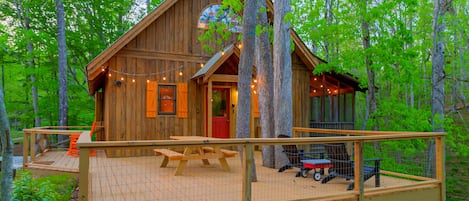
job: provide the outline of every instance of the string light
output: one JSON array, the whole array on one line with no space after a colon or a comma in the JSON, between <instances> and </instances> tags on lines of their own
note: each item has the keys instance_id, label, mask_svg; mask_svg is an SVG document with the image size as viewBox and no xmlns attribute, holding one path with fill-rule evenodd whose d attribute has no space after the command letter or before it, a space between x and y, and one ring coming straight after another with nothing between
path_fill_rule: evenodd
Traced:
<instances>
[{"instance_id":1,"label":"string light","mask_svg":"<svg viewBox=\"0 0 469 201\"><path fill-rule=\"evenodd\" d=\"M201 69L204 65L203 63L200 63L200 64Z\"/></svg>"},{"instance_id":2,"label":"string light","mask_svg":"<svg viewBox=\"0 0 469 201\"><path fill-rule=\"evenodd\" d=\"M225 54L223 50L221 53L222 56Z\"/></svg>"},{"instance_id":3,"label":"string light","mask_svg":"<svg viewBox=\"0 0 469 201\"><path fill-rule=\"evenodd\" d=\"M257 83L257 79L254 79L253 82L256 83Z\"/></svg>"},{"instance_id":4,"label":"string light","mask_svg":"<svg viewBox=\"0 0 469 201\"><path fill-rule=\"evenodd\" d=\"M120 81L124 81L126 76L131 77L132 82L134 83L136 82L136 78L134 77L150 77L168 73L175 71L178 72L179 76L182 76L183 74L182 70L181 69L185 66L181 65L180 67L168 70L150 73L129 73L121 71L115 70L109 67L107 68L109 72L108 75L108 77L112 77L112 74L116 74L118 78L120 74ZM105 67L103 65L101 71L105 71ZM168 79L164 75L162 79L164 80ZM147 83L149 83L151 79L147 79ZM203 65L201 62L201 66L203 66Z\"/></svg>"},{"instance_id":5,"label":"string light","mask_svg":"<svg viewBox=\"0 0 469 201\"><path fill-rule=\"evenodd\" d=\"M239 49L243 48L242 47L242 43L239 43L238 46Z\"/></svg>"}]
</instances>

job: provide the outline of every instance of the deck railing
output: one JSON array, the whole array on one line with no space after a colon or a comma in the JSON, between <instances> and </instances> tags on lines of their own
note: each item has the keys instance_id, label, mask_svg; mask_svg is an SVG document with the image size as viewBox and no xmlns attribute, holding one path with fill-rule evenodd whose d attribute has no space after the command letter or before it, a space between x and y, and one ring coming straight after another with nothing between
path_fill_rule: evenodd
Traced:
<instances>
[{"instance_id":1,"label":"deck railing","mask_svg":"<svg viewBox=\"0 0 469 201\"><path fill-rule=\"evenodd\" d=\"M27 129L23 129L23 168L33 168L52 169L39 163L34 163L36 156L40 156L45 152L52 149L50 146L53 141L52 138L57 138L58 135L64 135L68 136L75 135L79 135L86 131L89 136L89 130L92 126L47 126L43 127L39 127ZM71 172L78 172L77 170L69 168L64 166L65 167L55 167L51 170L55 170ZM68 139L62 142L56 141L54 147L64 147L64 149L68 148Z\"/></svg>"},{"instance_id":2,"label":"deck railing","mask_svg":"<svg viewBox=\"0 0 469 201\"><path fill-rule=\"evenodd\" d=\"M317 196L313 198L300 198L311 200L368 200L372 198L374 200L413 200L417 199L426 200L445 200L444 139L445 133L441 132L382 132L347 130L315 129L310 128L293 128L294 136L301 136L301 133L318 133L336 135L341 135L343 136L319 137L271 138L267 139L253 138L209 140L205 141L183 140L156 140L134 141L120 141L92 142L89 135L81 135L77 143L80 148L79 177L80 181L79 185L79 200L90 200L93 191L90 185L90 159L89 154L90 150L114 150L137 149L174 148L192 146L236 146L241 147L242 153L242 178L241 180L242 190L237 200L254 200L252 194L255 193L252 187L251 176L253 161L253 146L258 145L263 146L293 144L300 145L306 145L332 143L348 143L353 145L354 171L354 190L338 194L323 196ZM420 182L398 186L365 189L362 174L365 161L364 156L365 144L376 142L412 140L415 139L433 140L435 143L435 154L433 163L436 173L435 177L426 177L423 175L411 175L403 173L382 170L381 173L391 177L404 178Z\"/></svg>"},{"instance_id":3,"label":"deck railing","mask_svg":"<svg viewBox=\"0 0 469 201\"><path fill-rule=\"evenodd\" d=\"M333 129L350 130L354 130L355 128L355 123L353 122L318 122L310 121L310 128L318 128Z\"/></svg>"}]
</instances>

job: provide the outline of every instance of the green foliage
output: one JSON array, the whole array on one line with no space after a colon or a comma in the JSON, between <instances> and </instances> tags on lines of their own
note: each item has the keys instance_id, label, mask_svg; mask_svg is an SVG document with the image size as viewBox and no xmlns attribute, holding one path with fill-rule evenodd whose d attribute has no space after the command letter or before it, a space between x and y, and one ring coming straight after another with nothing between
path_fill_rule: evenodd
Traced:
<instances>
[{"instance_id":1,"label":"green foliage","mask_svg":"<svg viewBox=\"0 0 469 201\"><path fill-rule=\"evenodd\" d=\"M75 180L71 176L65 175L57 175L35 179L32 178L32 173L25 171L19 176L20 178L14 181L13 201L18 201L28 200L35 201L69 201L73 188L76 184Z\"/></svg>"}]
</instances>

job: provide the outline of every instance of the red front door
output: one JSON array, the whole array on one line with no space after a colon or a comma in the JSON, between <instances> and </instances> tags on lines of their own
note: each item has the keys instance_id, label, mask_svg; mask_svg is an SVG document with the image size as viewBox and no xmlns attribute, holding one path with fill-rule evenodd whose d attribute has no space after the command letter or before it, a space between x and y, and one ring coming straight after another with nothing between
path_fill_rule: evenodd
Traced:
<instances>
[{"instance_id":1,"label":"red front door","mask_svg":"<svg viewBox=\"0 0 469 201\"><path fill-rule=\"evenodd\" d=\"M219 138L230 138L229 129L230 124L229 119L230 119L229 114L230 97L229 93L230 89L228 88L213 88L212 93L212 137Z\"/></svg>"}]
</instances>

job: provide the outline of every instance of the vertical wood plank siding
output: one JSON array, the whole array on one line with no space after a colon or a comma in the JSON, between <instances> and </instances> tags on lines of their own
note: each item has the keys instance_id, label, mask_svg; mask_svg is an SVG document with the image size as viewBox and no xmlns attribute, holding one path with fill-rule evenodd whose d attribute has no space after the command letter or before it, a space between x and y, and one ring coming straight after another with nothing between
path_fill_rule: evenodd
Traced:
<instances>
[{"instance_id":1,"label":"vertical wood plank siding","mask_svg":"<svg viewBox=\"0 0 469 201\"><path fill-rule=\"evenodd\" d=\"M197 85L195 81L189 80L200 68L200 63L205 63L211 55L202 51L202 45L198 38L202 31L196 28L199 16L203 9L212 4L222 2L218 0L207 0L203 1L181 0L169 9L109 60L109 66L112 77L106 76L103 92L105 97L103 104L103 115L105 130L104 139L113 141L124 140L169 139L169 135L203 135L204 130L203 99L203 87ZM147 118L146 101L147 79L161 84L178 85L185 82L187 89L187 118L179 118L175 115L159 115L155 118ZM141 150L124 151L117 150L108 152L109 156L122 156L146 154ZM142 76L132 76L132 74L147 74L165 72L146 77ZM235 36L231 40L220 47L233 43ZM121 81L121 86L117 85L115 81ZM178 75L180 70L183 76Z\"/></svg>"},{"instance_id":2,"label":"vertical wood plank siding","mask_svg":"<svg viewBox=\"0 0 469 201\"><path fill-rule=\"evenodd\" d=\"M198 40L199 35L204 31L197 28L198 17L207 6L217 3L221 3L221 0L179 0L177 2L111 58L107 63L110 69L111 77L106 75L103 91L104 97L103 108L104 139L109 141L130 140L149 140L168 139L172 135L205 135L204 93L206 87L201 83L197 84L191 77L200 69L200 63L204 64L213 54L202 50L203 43ZM155 118L148 118L146 112L147 80L154 81L160 84L177 85L184 83L187 87L187 116L179 119L177 115L178 107L175 115L159 115ZM309 76L310 72L296 54L292 55L293 66L293 126L302 127L307 127L309 122ZM147 155L151 153L140 150L124 151L117 150L108 152L109 156ZM238 36L234 34L230 40L220 45L212 44L215 51L234 43ZM236 83L215 83L219 85L229 85L232 89L236 89ZM152 74L152 76L135 76L141 74ZM120 81L120 86L115 82ZM182 71L182 76L178 74Z\"/></svg>"}]
</instances>

